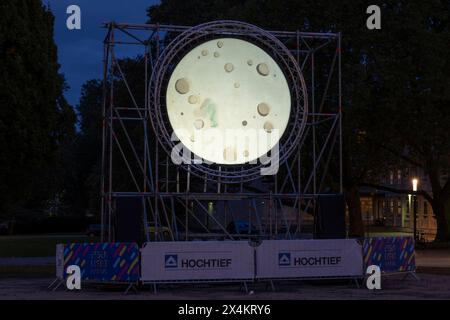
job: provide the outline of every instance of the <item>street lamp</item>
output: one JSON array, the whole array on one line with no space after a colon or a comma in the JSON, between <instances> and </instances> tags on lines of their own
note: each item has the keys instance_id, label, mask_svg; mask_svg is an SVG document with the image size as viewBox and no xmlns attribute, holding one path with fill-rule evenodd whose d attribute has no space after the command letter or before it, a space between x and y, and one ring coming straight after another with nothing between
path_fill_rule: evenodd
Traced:
<instances>
[{"instance_id":1,"label":"street lamp","mask_svg":"<svg viewBox=\"0 0 450 320\"><path fill-rule=\"evenodd\" d=\"M413 178L412 180L413 190L415 192L417 191L418 181L418 179L417 178Z\"/></svg>"},{"instance_id":2,"label":"street lamp","mask_svg":"<svg viewBox=\"0 0 450 320\"><path fill-rule=\"evenodd\" d=\"M417 196L416 191L417 193L418 180L417 178L413 178L412 180L413 194L413 229L414 239L417 243L417 211L418 207L417 202Z\"/></svg>"}]
</instances>

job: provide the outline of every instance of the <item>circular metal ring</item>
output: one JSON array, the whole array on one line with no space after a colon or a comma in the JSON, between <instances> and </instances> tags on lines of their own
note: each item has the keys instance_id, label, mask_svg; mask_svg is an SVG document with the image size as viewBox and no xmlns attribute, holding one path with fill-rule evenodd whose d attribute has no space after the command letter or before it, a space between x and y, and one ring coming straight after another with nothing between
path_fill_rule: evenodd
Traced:
<instances>
[{"instance_id":1,"label":"circular metal ring","mask_svg":"<svg viewBox=\"0 0 450 320\"><path fill-rule=\"evenodd\" d=\"M168 119L165 98L168 79L177 62L181 59L184 54L200 43L216 38L224 37L237 37L248 41L263 48L281 67L289 84L291 95L291 111L288 124L284 134L278 142L278 160L280 164L286 161L296 148L304 131L307 121L308 103L306 85L300 68L296 60L283 43L269 32L250 24L237 21L215 21L193 27L176 36L159 56L153 69L149 85L149 98L148 107L151 123L158 140L165 151L170 156L174 147L177 145L177 141L172 141L173 130ZM180 164L182 167L189 168L194 175L223 183L239 183L253 180L261 176L261 169L268 165L259 162L255 164L224 165L201 163ZM271 152L277 152L275 147Z\"/></svg>"}]
</instances>

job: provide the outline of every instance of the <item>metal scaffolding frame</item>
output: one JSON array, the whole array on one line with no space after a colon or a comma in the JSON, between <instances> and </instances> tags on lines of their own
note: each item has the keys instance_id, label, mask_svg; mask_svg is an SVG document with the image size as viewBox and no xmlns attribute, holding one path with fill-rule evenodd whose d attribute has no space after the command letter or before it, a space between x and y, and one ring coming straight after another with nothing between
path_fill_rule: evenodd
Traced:
<instances>
[{"instance_id":1,"label":"metal scaffolding frame","mask_svg":"<svg viewBox=\"0 0 450 320\"><path fill-rule=\"evenodd\" d=\"M299 140L291 147L296 150L280 162L280 171L275 175L250 181L242 180L237 183L221 182L220 175L213 180L206 174L202 176L191 171L195 165L176 165L171 162L169 154L161 148L151 123L151 77L153 69L167 44L166 38L181 34L194 28L183 26L148 24L110 23L103 24L107 31L104 41L103 81L101 189L101 241L114 241L115 200L122 197L139 197L142 201L144 227L152 221L154 234L149 234L149 228L145 227L145 240L161 240L164 230L173 241L212 238L233 239L245 237L241 234L233 234L219 218L207 207L206 202L223 204L223 216L234 215L229 207L232 201L239 201L247 204L249 224L254 224L258 231L258 235L248 233L247 237L280 238L295 238L304 231L302 223L304 215L313 214L316 200L319 195L328 195L333 193L323 190L333 184L334 194L342 192L342 128L341 33L318 33L294 31L266 31L287 46L304 76L308 93L307 101L309 109L306 115L306 125ZM143 98L137 99L137 93L127 80L128 75L123 70L123 61L117 57L117 50L122 47L126 50L131 46L138 47L142 53L137 59L142 66ZM124 190L114 184L116 174L114 169L119 162L124 167L132 186ZM115 93L119 85L129 96L129 102L122 105L116 101ZM135 131L137 123L141 140L130 134L131 128ZM330 180L330 162L334 165L332 184ZM194 223L198 229L190 228Z\"/></svg>"}]
</instances>

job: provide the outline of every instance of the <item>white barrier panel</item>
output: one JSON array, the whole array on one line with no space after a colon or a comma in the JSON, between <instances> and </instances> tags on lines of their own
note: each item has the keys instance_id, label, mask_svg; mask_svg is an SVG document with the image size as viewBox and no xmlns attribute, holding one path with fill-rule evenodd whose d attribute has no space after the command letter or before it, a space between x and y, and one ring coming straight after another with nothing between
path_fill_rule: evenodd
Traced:
<instances>
[{"instance_id":1,"label":"white barrier panel","mask_svg":"<svg viewBox=\"0 0 450 320\"><path fill-rule=\"evenodd\" d=\"M362 247L355 239L334 239L332 240L274 240L262 241L261 245L256 248L256 278L290 278L335 277L344 277L363 276L363 270Z\"/></svg>"},{"instance_id":2,"label":"white barrier panel","mask_svg":"<svg viewBox=\"0 0 450 320\"><path fill-rule=\"evenodd\" d=\"M250 246L247 241L191 241L187 242L146 242L141 250L141 280L150 282L165 281L200 280L238 280L253 279L254 275L254 248Z\"/></svg>"}]
</instances>

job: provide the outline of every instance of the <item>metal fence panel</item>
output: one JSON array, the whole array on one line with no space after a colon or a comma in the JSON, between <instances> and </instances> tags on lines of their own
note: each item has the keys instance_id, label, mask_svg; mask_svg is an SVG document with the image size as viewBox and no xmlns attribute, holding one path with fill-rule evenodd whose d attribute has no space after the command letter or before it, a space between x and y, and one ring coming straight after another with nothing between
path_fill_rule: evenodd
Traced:
<instances>
[{"instance_id":1,"label":"metal fence panel","mask_svg":"<svg viewBox=\"0 0 450 320\"><path fill-rule=\"evenodd\" d=\"M274 240L262 241L261 245L256 248L256 278L262 279L291 278L343 277L359 277L363 275L362 246L354 239L334 239L332 240Z\"/></svg>"},{"instance_id":2,"label":"metal fence panel","mask_svg":"<svg viewBox=\"0 0 450 320\"><path fill-rule=\"evenodd\" d=\"M146 242L141 250L141 280L145 282L193 281L212 280L216 281L225 280L246 280L253 279L254 275L254 250L247 241L191 241L187 242Z\"/></svg>"},{"instance_id":3,"label":"metal fence panel","mask_svg":"<svg viewBox=\"0 0 450 320\"><path fill-rule=\"evenodd\" d=\"M415 246L413 237L375 237L364 239L363 250L365 268L371 265L375 265L379 266L382 272L390 273L399 272L414 272L416 268L415 261Z\"/></svg>"}]
</instances>

